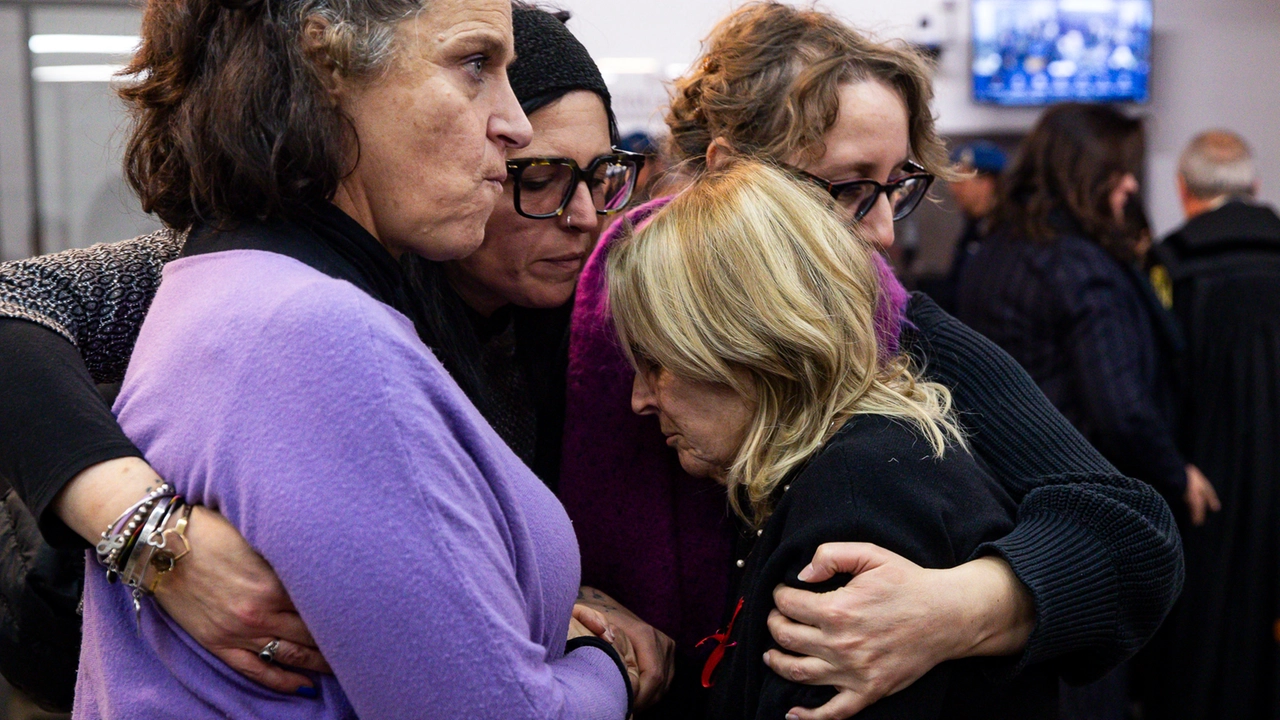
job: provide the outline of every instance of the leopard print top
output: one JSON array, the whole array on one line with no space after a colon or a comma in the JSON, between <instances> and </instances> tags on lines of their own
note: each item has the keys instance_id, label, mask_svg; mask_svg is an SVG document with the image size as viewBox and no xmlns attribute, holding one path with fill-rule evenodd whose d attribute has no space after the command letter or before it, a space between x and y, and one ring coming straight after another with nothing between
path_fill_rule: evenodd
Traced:
<instances>
[{"instance_id":1,"label":"leopard print top","mask_svg":"<svg viewBox=\"0 0 1280 720\"><path fill-rule=\"evenodd\" d=\"M185 234L166 229L122 242L104 244L0 264L0 317L18 318L32 321L58 333L77 347L95 381L101 383L115 383L122 379L146 312L159 286L163 266L178 257L185 242Z\"/></svg>"}]
</instances>

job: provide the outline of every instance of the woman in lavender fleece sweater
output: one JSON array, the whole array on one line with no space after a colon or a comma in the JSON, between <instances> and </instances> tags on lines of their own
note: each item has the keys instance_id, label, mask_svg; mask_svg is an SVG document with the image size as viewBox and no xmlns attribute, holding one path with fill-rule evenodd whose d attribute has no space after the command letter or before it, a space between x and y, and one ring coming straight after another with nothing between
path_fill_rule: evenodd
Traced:
<instances>
[{"instance_id":1,"label":"woman in lavender fleece sweater","mask_svg":"<svg viewBox=\"0 0 1280 720\"><path fill-rule=\"evenodd\" d=\"M276 570L336 674L317 677L318 703L266 691L214 659L148 601L137 625L128 591L93 571L86 575L84 639L76 707L77 717L367 717L623 717L626 689L612 658L595 647L563 655L570 614L579 583L578 551L567 517L555 497L500 440L418 338L411 320L357 287L276 252L239 249L189 256L171 263L143 328L116 409L122 427L184 496L223 513ZM361 230L334 208L332 224L357 235Z\"/></svg>"},{"instance_id":2,"label":"woman in lavender fleece sweater","mask_svg":"<svg viewBox=\"0 0 1280 720\"><path fill-rule=\"evenodd\" d=\"M333 670L294 696L276 694L241 676L200 645L154 603L108 581L90 556L84 598L83 641L74 710L76 718L405 718L410 717L623 718L630 690L618 649L579 630L565 652L581 567L571 524L556 499L495 434L419 338L424 315L410 297L396 256L409 252L438 259L466 255L478 245L505 173L504 151L529 143L530 128L505 77L513 52L509 0L391 0L290 12L263 3L182 0L149 5L133 70L144 79L125 93L138 118L127 165L145 207L190 234L181 259L170 264L142 329L115 410L123 429L184 496L227 517L275 570ZM380 67L376 52L367 57L369 76L352 56L385 31L395 35L395 62ZM316 45L303 53L277 51L305 35ZM316 68L330 75L334 88L317 82ZM255 133L280 133L263 147ZM278 75L255 52L286 68ZM212 551L193 538L192 553ZM205 82L174 88L193 75Z\"/></svg>"}]
</instances>

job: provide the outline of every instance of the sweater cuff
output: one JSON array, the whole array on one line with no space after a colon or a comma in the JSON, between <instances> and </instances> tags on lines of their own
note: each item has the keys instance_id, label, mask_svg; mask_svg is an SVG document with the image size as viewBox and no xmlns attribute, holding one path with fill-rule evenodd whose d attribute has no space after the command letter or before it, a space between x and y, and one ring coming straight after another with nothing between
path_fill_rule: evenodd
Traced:
<instances>
[{"instance_id":1,"label":"sweater cuff","mask_svg":"<svg viewBox=\"0 0 1280 720\"><path fill-rule=\"evenodd\" d=\"M1116 569L1104 545L1070 518L1046 513L1021 518L1013 531L1001 540L980 546L974 556L995 555L1008 562L1016 576L1031 593L1036 613L1035 626L1022 655L995 662L992 669L997 678L1011 679L1030 665L1061 658L1076 651L1106 645L1115 633L1118 616L1118 578ZM1073 677L1072 681L1084 681L1093 678Z\"/></svg>"},{"instance_id":2,"label":"sweater cuff","mask_svg":"<svg viewBox=\"0 0 1280 720\"><path fill-rule=\"evenodd\" d=\"M627 703L626 701L627 712L629 716L634 705L634 692L625 663L616 649L612 644L598 637L586 636L578 636L567 641L565 654L567 655L577 649L584 647L595 647L605 652L614 663L621 674L626 690Z\"/></svg>"}]
</instances>

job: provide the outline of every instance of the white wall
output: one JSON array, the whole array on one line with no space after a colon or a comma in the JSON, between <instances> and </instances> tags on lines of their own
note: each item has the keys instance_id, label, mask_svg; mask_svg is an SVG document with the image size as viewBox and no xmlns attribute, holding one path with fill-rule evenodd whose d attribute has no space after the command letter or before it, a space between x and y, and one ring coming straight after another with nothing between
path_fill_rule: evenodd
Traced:
<instances>
[{"instance_id":1,"label":"white wall","mask_svg":"<svg viewBox=\"0 0 1280 720\"><path fill-rule=\"evenodd\" d=\"M1157 234L1164 234L1182 222L1173 186L1174 165L1182 146L1197 130L1223 125L1243 134L1253 144L1263 179L1263 200L1280 203L1280 4L1275 0L1155 0L1154 72L1151 104L1133 110L1148 120L1148 202ZM1038 115L1038 110L975 105L969 98L969 3L965 0L828 0L819 6L881 36L940 42L945 47L936 81L935 110L941 132L953 135L1018 132L1029 129ZM700 41L718 18L740 3L729 0L551 0L552 4L574 11L570 26L596 58L647 57L656 59L659 76L667 71L667 65L685 65L697 55ZM608 78L620 101L619 114L623 125L661 128L658 106L664 97L659 78L615 75ZM921 17L932 20L928 29L918 27Z\"/></svg>"},{"instance_id":2,"label":"white wall","mask_svg":"<svg viewBox=\"0 0 1280 720\"><path fill-rule=\"evenodd\" d=\"M21 54L26 51L25 38L21 36L20 13L16 8L0 8L0 129L0 196L0 261L25 257L30 254L27 141L23 101L25 97L21 74Z\"/></svg>"}]
</instances>

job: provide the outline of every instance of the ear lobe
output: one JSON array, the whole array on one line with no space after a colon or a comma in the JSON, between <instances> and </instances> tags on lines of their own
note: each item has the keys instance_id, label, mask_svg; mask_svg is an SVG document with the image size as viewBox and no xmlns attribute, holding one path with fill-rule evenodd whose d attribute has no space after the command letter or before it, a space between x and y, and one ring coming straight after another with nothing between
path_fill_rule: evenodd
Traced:
<instances>
[{"instance_id":1,"label":"ear lobe","mask_svg":"<svg viewBox=\"0 0 1280 720\"><path fill-rule=\"evenodd\" d=\"M720 167L734 154L732 148L727 140L722 137L716 137L708 146L706 153L706 165L709 170L714 170Z\"/></svg>"}]
</instances>

